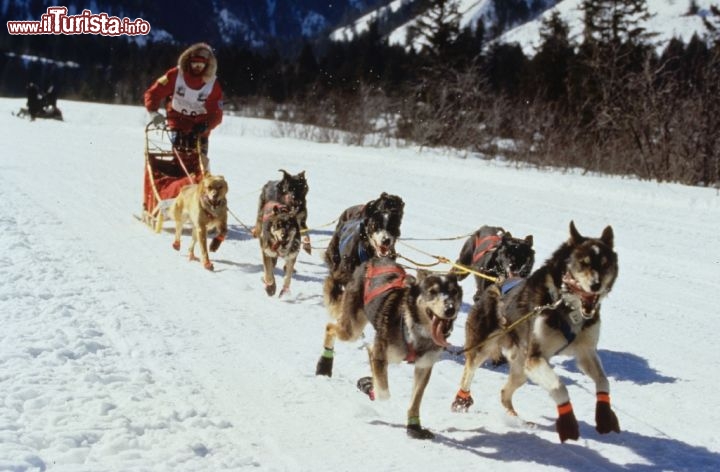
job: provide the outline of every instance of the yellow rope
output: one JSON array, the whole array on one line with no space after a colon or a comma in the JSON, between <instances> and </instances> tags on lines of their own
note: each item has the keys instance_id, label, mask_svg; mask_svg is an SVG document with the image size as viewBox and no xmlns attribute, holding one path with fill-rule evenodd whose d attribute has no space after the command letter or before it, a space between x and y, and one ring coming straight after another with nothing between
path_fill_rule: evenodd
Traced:
<instances>
[{"instance_id":1,"label":"yellow rope","mask_svg":"<svg viewBox=\"0 0 720 472\"><path fill-rule=\"evenodd\" d=\"M497 282L498 278L483 273L466 266L453 262L447 258L443 256L439 256L431 254L414 247L411 245L403 241L398 241L399 243L404 245L416 251L436 259L441 263L449 264L463 272L469 273L493 282Z\"/></svg>"},{"instance_id":2,"label":"yellow rope","mask_svg":"<svg viewBox=\"0 0 720 472\"><path fill-rule=\"evenodd\" d=\"M455 240L464 239L474 234L474 231L469 233L461 235L441 238L404 238L404 240L419 241L450 241Z\"/></svg>"},{"instance_id":3,"label":"yellow rope","mask_svg":"<svg viewBox=\"0 0 720 472\"><path fill-rule=\"evenodd\" d=\"M249 227L245 224L231 211L229 207L228 207L227 211L233 216L238 223L242 226L250 233L252 233L252 228Z\"/></svg>"},{"instance_id":4,"label":"yellow rope","mask_svg":"<svg viewBox=\"0 0 720 472\"><path fill-rule=\"evenodd\" d=\"M467 348L462 349L452 353L455 355L459 355L472 350L479 349L491 340L508 333L515 329L519 325L527 320L534 315L541 312L546 309L557 307L562 301L561 299L554 303L536 307L508 326L499 331L497 331L481 342Z\"/></svg>"},{"instance_id":5,"label":"yellow rope","mask_svg":"<svg viewBox=\"0 0 720 472\"><path fill-rule=\"evenodd\" d=\"M315 230L319 228L327 227L332 225L336 223L338 221L337 217L336 219L325 224L312 228L308 228L304 230L301 230L301 234L307 233Z\"/></svg>"}]
</instances>

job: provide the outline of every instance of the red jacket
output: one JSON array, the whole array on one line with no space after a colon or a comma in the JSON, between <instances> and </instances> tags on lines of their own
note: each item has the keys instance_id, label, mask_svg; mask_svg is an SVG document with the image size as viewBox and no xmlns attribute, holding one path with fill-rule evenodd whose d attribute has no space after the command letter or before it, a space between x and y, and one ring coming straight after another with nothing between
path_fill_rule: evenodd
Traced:
<instances>
[{"instance_id":1,"label":"red jacket","mask_svg":"<svg viewBox=\"0 0 720 472\"><path fill-rule=\"evenodd\" d=\"M178 74L178 67L173 67L151 85L144 94L144 102L146 109L150 112L157 111L164 99L168 126L171 129L189 133L195 125L203 123L207 125L207 130L201 135L208 136L211 130L221 123L223 114L222 107L222 100L223 96L221 86L216 79L210 93L207 97L205 103L206 114L192 115L185 115L172 108L171 104ZM190 73L184 73L183 77L188 87L198 91L206 82L205 77L195 76Z\"/></svg>"}]
</instances>

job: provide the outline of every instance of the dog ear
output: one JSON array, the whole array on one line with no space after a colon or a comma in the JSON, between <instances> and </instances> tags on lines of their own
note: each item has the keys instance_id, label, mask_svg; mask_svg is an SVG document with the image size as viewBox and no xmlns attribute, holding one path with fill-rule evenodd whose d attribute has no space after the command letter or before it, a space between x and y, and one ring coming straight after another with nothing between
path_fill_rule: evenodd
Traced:
<instances>
[{"instance_id":1,"label":"dog ear","mask_svg":"<svg viewBox=\"0 0 720 472\"><path fill-rule=\"evenodd\" d=\"M524 240L529 246L533 246L533 235L527 235Z\"/></svg>"},{"instance_id":2,"label":"dog ear","mask_svg":"<svg viewBox=\"0 0 720 472\"><path fill-rule=\"evenodd\" d=\"M363 217L367 217L375 213L377 205L378 200L372 200L368 202L367 202L363 208L362 215L363 213Z\"/></svg>"},{"instance_id":3,"label":"dog ear","mask_svg":"<svg viewBox=\"0 0 720 472\"><path fill-rule=\"evenodd\" d=\"M283 169L279 169L279 173L280 171L283 175L283 180L288 179L291 177L291 174L287 172L287 171Z\"/></svg>"},{"instance_id":4,"label":"dog ear","mask_svg":"<svg viewBox=\"0 0 720 472\"><path fill-rule=\"evenodd\" d=\"M614 233L612 228L609 224L603 231L600 239L610 248L612 248L614 243Z\"/></svg>"},{"instance_id":5,"label":"dog ear","mask_svg":"<svg viewBox=\"0 0 720 472\"><path fill-rule=\"evenodd\" d=\"M571 220L569 229L570 233L570 237L568 242L572 245L577 245L583 242L585 239L578 231L575 226L574 221Z\"/></svg>"},{"instance_id":6,"label":"dog ear","mask_svg":"<svg viewBox=\"0 0 720 472\"><path fill-rule=\"evenodd\" d=\"M430 276L431 272L427 270L423 269L418 269L417 272L417 278L418 282L421 282L429 276Z\"/></svg>"}]
</instances>

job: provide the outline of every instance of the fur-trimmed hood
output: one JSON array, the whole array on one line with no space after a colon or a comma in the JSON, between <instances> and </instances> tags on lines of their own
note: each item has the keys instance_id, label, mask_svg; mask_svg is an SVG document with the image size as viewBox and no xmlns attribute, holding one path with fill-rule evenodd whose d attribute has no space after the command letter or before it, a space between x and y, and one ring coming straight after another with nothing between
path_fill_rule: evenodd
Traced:
<instances>
[{"instance_id":1,"label":"fur-trimmed hood","mask_svg":"<svg viewBox=\"0 0 720 472\"><path fill-rule=\"evenodd\" d=\"M217 60L212 50L211 46L206 43L197 43L192 45L182 52L178 59L178 67L184 74L188 72L190 67L190 58L197 55L207 58L207 66L203 74L203 80L207 82L215 77L217 72Z\"/></svg>"}]
</instances>

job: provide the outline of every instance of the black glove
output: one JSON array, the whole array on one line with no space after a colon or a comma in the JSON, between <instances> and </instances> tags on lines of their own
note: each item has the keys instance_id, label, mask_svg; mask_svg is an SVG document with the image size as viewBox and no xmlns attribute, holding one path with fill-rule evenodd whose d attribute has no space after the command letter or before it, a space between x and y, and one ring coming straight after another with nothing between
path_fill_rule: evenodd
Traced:
<instances>
[{"instance_id":1,"label":"black glove","mask_svg":"<svg viewBox=\"0 0 720 472\"><path fill-rule=\"evenodd\" d=\"M207 123L199 123L195 125L194 125L192 129L192 133L196 135L200 135L205 132L208 128L208 127Z\"/></svg>"}]
</instances>

